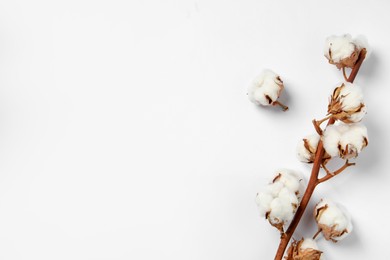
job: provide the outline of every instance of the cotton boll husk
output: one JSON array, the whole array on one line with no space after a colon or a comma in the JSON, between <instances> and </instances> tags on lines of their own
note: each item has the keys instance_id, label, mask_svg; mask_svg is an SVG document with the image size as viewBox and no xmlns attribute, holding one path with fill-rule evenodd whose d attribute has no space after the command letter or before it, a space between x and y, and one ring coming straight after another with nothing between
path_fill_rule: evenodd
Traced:
<instances>
[{"instance_id":1,"label":"cotton boll husk","mask_svg":"<svg viewBox=\"0 0 390 260\"><path fill-rule=\"evenodd\" d=\"M314 135L309 135L299 141L296 149L297 153L297 158L302 162L309 163L313 162L316 150L317 150L318 143L321 137L317 134L312 134Z\"/></svg>"},{"instance_id":2,"label":"cotton boll husk","mask_svg":"<svg viewBox=\"0 0 390 260\"><path fill-rule=\"evenodd\" d=\"M287 256L283 259L288 260L324 260L323 254L318 248L317 244L313 239L309 238L304 238L306 239L302 239L299 241L293 241L287 251Z\"/></svg>"}]
</instances>

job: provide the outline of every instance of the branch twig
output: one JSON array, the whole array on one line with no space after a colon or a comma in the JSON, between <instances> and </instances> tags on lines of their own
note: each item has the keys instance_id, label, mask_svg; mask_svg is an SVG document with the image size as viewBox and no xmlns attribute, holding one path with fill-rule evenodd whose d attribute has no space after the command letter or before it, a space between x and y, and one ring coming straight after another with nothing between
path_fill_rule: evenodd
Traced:
<instances>
[{"instance_id":1,"label":"branch twig","mask_svg":"<svg viewBox=\"0 0 390 260\"><path fill-rule=\"evenodd\" d=\"M330 172L327 168L325 164L322 164L323 169L325 170L327 174L322 178L318 179L318 183L321 183L326 181L330 179L344 171L347 168L356 164L354 163L349 163L349 162L347 159L345 163L342 167L337 170L333 172Z\"/></svg>"}]
</instances>

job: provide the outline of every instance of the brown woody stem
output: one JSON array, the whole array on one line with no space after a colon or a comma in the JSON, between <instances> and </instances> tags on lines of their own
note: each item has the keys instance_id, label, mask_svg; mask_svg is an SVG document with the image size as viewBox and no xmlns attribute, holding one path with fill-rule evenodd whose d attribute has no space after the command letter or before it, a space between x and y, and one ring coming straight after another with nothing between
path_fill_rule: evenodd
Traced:
<instances>
[{"instance_id":1,"label":"brown woody stem","mask_svg":"<svg viewBox=\"0 0 390 260\"><path fill-rule=\"evenodd\" d=\"M322 229L318 229L318 230L314 235L312 239L315 240L320 233L321 233Z\"/></svg>"},{"instance_id":2,"label":"brown woody stem","mask_svg":"<svg viewBox=\"0 0 390 260\"><path fill-rule=\"evenodd\" d=\"M333 172L330 172L324 164L322 166L327 173L324 177L318 180L319 183L321 183L330 179L344 171L347 168L356 164L354 163L350 163L348 162L350 161L346 160L345 164L339 169Z\"/></svg>"},{"instance_id":3,"label":"brown woody stem","mask_svg":"<svg viewBox=\"0 0 390 260\"><path fill-rule=\"evenodd\" d=\"M348 78L346 74L345 67L342 68L344 78L347 82L348 80Z\"/></svg>"},{"instance_id":4,"label":"brown woody stem","mask_svg":"<svg viewBox=\"0 0 390 260\"><path fill-rule=\"evenodd\" d=\"M320 182L318 178L320 168L323 163L324 150L322 141L320 140L318 144L314 162L310 177L309 182L301 202L296 212L292 221L287 230L281 237L280 243L274 260L282 260L285 251L291 238L295 231L300 221L314 191L316 187ZM358 72L365 58L366 54L366 49L362 49L359 55L359 57L347 81L353 83ZM335 123L335 120L332 116L329 120L327 125L331 125ZM322 181L322 182L328 180L329 178ZM326 178L325 177L320 180Z\"/></svg>"},{"instance_id":5,"label":"brown woody stem","mask_svg":"<svg viewBox=\"0 0 390 260\"><path fill-rule=\"evenodd\" d=\"M287 106L283 104L279 101L278 100L274 102L273 101L273 105L278 105L284 110L282 111L287 111L288 110L288 106Z\"/></svg>"}]
</instances>

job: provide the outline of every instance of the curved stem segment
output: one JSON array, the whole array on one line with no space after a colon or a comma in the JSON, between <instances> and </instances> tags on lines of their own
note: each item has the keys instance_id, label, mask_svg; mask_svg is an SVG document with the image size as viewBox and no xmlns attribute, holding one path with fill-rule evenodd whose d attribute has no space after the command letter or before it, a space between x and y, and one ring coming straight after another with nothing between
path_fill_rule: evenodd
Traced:
<instances>
[{"instance_id":1,"label":"curved stem segment","mask_svg":"<svg viewBox=\"0 0 390 260\"><path fill-rule=\"evenodd\" d=\"M282 234L281 239L275 258L275 260L282 260L285 251L291 238L295 231L304 213L312 195L316 187L320 182L318 178L319 173L321 166L323 162L323 157L325 152L321 139L318 144L314 162L309 182L304 195L300 204L291 223L286 232ZM347 81L353 83L358 72L365 58L366 54L366 49L362 49L359 55L359 57ZM331 125L335 123L335 118L331 117L328 122L328 125ZM325 181L323 178L321 182Z\"/></svg>"}]
</instances>

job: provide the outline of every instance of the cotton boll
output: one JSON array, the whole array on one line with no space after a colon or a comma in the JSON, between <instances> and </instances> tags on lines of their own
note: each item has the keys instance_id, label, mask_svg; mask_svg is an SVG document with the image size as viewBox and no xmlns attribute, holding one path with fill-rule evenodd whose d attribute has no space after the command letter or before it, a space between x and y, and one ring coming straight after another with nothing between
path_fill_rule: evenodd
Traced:
<instances>
[{"instance_id":1,"label":"cotton boll","mask_svg":"<svg viewBox=\"0 0 390 260\"><path fill-rule=\"evenodd\" d=\"M343 34L345 35L337 36L334 35L327 38L325 42L324 53L325 56L328 60L330 64L334 64L339 69L346 67L353 68L357 61L360 53L364 47L368 52L369 50L368 42L364 36L359 36L354 39L348 34Z\"/></svg>"},{"instance_id":2,"label":"cotton boll","mask_svg":"<svg viewBox=\"0 0 390 260\"><path fill-rule=\"evenodd\" d=\"M312 134L314 135L309 135L299 141L296 149L297 153L297 157L301 162L308 163L313 163L315 159L315 155L317 150L318 143L321 137L317 134ZM326 160L330 158L328 154L324 154L323 160L324 159Z\"/></svg>"},{"instance_id":3,"label":"cotton boll","mask_svg":"<svg viewBox=\"0 0 390 260\"><path fill-rule=\"evenodd\" d=\"M302 174L298 172L288 169L279 169L275 174L272 180L272 183L276 184L277 183L281 183L300 198L303 194L305 187Z\"/></svg>"},{"instance_id":4,"label":"cotton boll","mask_svg":"<svg viewBox=\"0 0 390 260\"><path fill-rule=\"evenodd\" d=\"M357 157L360 152L368 145L368 139L367 130L365 126L361 124L353 124L349 125L345 124L340 124L338 125L333 125L327 126L323 133L322 139L325 151L331 156L334 157L338 156L344 159L348 159Z\"/></svg>"},{"instance_id":5,"label":"cotton boll","mask_svg":"<svg viewBox=\"0 0 390 260\"><path fill-rule=\"evenodd\" d=\"M340 153L342 154L342 158L347 159L356 157L362 150L364 148L368 145L368 140L367 129L364 125L360 124L357 124L349 126L349 130L344 133L343 134L341 139L340 140Z\"/></svg>"},{"instance_id":6,"label":"cotton boll","mask_svg":"<svg viewBox=\"0 0 390 260\"><path fill-rule=\"evenodd\" d=\"M258 206L260 214L266 218L274 226L282 232L283 232L283 226L291 221L299 204L301 194L303 194L304 187L302 177L299 173L287 169L284 169L277 171L272 180L265 188L263 192L258 193L256 197L256 202Z\"/></svg>"},{"instance_id":7,"label":"cotton boll","mask_svg":"<svg viewBox=\"0 0 390 260\"><path fill-rule=\"evenodd\" d=\"M316 206L314 212L314 216L316 220L318 226L326 240L330 240L336 242L343 239L351 233L353 228L350 215L342 206L338 205L330 200L322 199Z\"/></svg>"},{"instance_id":8,"label":"cotton boll","mask_svg":"<svg viewBox=\"0 0 390 260\"><path fill-rule=\"evenodd\" d=\"M297 206L290 202L290 198L287 198L291 196L287 196L285 197L279 197L274 199L271 203L271 209L268 217L271 223L274 224L282 224L289 223L292 219L296 210ZM290 193L292 192L287 191Z\"/></svg>"},{"instance_id":9,"label":"cotton boll","mask_svg":"<svg viewBox=\"0 0 390 260\"><path fill-rule=\"evenodd\" d=\"M314 240L309 238L305 238L297 242L298 241L293 241L293 243L292 243L287 251L287 255L285 259L288 260L323 260L323 254L318 248L317 244Z\"/></svg>"},{"instance_id":10,"label":"cotton boll","mask_svg":"<svg viewBox=\"0 0 390 260\"><path fill-rule=\"evenodd\" d=\"M328 113L333 115L334 118L339 120L345 123L353 123L360 122L366 113L366 109L364 104L362 91L360 87L354 84L348 82L344 82L334 89L333 93L332 93L328 107Z\"/></svg>"},{"instance_id":11,"label":"cotton boll","mask_svg":"<svg viewBox=\"0 0 390 260\"><path fill-rule=\"evenodd\" d=\"M270 70L265 70L258 76L257 76L248 89L248 96L250 101L258 105L268 106L277 104L282 105L277 100L284 88L283 82L279 75ZM284 108L287 109L287 107Z\"/></svg>"}]
</instances>

